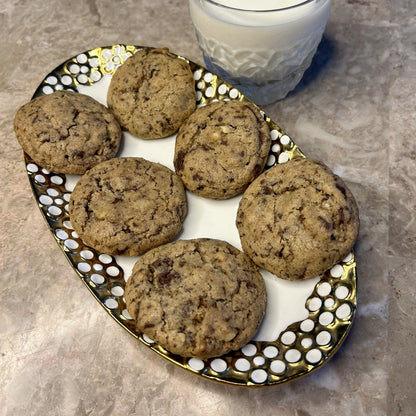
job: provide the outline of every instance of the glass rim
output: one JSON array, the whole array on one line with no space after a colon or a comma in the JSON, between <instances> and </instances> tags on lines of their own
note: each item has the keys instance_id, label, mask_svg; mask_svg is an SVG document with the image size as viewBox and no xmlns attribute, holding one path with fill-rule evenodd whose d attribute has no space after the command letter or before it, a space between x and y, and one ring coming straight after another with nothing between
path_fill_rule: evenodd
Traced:
<instances>
[{"instance_id":1,"label":"glass rim","mask_svg":"<svg viewBox=\"0 0 416 416\"><path fill-rule=\"evenodd\" d=\"M300 3L290 6L273 9L257 9L257 10L234 7L222 4L214 0L203 0L206 2L225 9L239 11L243 12L258 13L263 13L274 12L285 11L297 8L313 2L318 0L305 0L300 2Z\"/></svg>"}]
</instances>

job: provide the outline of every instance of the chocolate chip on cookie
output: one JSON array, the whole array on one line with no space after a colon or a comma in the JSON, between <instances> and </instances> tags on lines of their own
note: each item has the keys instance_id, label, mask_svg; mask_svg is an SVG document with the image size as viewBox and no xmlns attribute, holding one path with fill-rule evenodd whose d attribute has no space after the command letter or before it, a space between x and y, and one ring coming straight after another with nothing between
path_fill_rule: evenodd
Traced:
<instances>
[{"instance_id":1,"label":"chocolate chip on cookie","mask_svg":"<svg viewBox=\"0 0 416 416\"><path fill-rule=\"evenodd\" d=\"M284 279L291 280L300 280L316 276L323 273L350 253L357 238L359 227L359 216L357 204L352 194L343 181L321 162L309 159L300 158L273 167L262 174L247 188L239 205L236 222L243 249L257 265Z\"/></svg>"},{"instance_id":2,"label":"chocolate chip on cookie","mask_svg":"<svg viewBox=\"0 0 416 416\"><path fill-rule=\"evenodd\" d=\"M218 356L240 348L250 341L256 333L265 313L266 299L265 283L255 264L241 251L224 241L207 239L196 239L192 240L179 240L150 250L138 259L126 284L125 297L129 313L135 321L136 329L139 334L144 333L172 353L187 357L196 357L202 359Z\"/></svg>"},{"instance_id":3,"label":"chocolate chip on cookie","mask_svg":"<svg viewBox=\"0 0 416 416\"><path fill-rule=\"evenodd\" d=\"M116 158L102 163L89 170L77 183L71 195L69 206L69 213L72 226L86 244L100 251L108 254L132 256L141 254L149 249L172 240L180 230L187 211L186 196L182 182L174 172L162 165L140 158L128 157L126 158Z\"/></svg>"},{"instance_id":4,"label":"chocolate chip on cookie","mask_svg":"<svg viewBox=\"0 0 416 416\"><path fill-rule=\"evenodd\" d=\"M39 165L49 170L62 173L75 174L81 174L93 166L101 162L115 157L119 149L121 138L121 129L119 123L107 108L89 96L62 89L51 94L38 97L24 105L17 111L14 121L14 127L17 139L25 152Z\"/></svg>"},{"instance_id":5,"label":"chocolate chip on cookie","mask_svg":"<svg viewBox=\"0 0 416 416\"><path fill-rule=\"evenodd\" d=\"M271 142L269 127L256 107L247 102L235 101L223 101L211 103L203 107L198 108L184 123L179 130L176 140L174 160L175 170L189 190L203 197L215 199L227 199L239 194L262 172L267 160Z\"/></svg>"},{"instance_id":6,"label":"chocolate chip on cookie","mask_svg":"<svg viewBox=\"0 0 416 416\"><path fill-rule=\"evenodd\" d=\"M195 82L189 64L184 60L170 53L167 48L143 48L130 57L124 64L117 69L111 80L107 96L108 105L124 129L136 136L145 139L150 139L166 137L175 133L186 118L195 110L196 100Z\"/></svg>"}]
</instances>

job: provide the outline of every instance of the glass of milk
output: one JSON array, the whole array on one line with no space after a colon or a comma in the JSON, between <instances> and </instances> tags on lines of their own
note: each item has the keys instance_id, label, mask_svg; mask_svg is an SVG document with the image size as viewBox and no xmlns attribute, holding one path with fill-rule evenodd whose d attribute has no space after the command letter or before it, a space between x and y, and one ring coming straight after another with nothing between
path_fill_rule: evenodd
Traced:
<instances>
[{"instance_id":1,"label":"glass of milk","mask_svg":"<svg viewBox=\"0 0 416 416\"><path fill-rule=\"evenodd\" d=\"M190 12L198 42L204 56L205 63L208 69L218 74L259 105L266 105L284 98L298 83L309 66L322 37L330 11L331 0L189 0Z\"/></svg>"}]
</instances>

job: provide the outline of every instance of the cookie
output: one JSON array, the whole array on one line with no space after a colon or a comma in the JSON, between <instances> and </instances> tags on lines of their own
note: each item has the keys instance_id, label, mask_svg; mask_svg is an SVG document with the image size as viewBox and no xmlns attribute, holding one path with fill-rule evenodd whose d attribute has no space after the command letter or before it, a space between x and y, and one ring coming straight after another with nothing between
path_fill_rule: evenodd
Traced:
<instances>
[{"instance_id":1,"label":"cookie","mask_svg":"<svg viewBox=\"0 0 416 416\"><path fill-rule=\"evenodd\" d=\"M48 95L44 95L36 98L24 105L17 111L14 121L14 126L16 137L24 151L39 165L51 171L70 174L81 174L96 164L116 156L121 142L121 129L119 123L107 108L89 96L66 90L61 90Z\"/></svg>"},{"instance_id":2,"label":"cookie","mask_svg":"<svg viewBox=\"0 0 416 416\"><path fill-rule=\"evenodd\" d=\"M243 192L250 182L261 173L266 163L271 142L269 127L257 109L248 102L235 101L228 101L214 102L199 108L186 120L179 130L176 140L174 159L175 170L185 184L186 188L198 195L212 199L228 199Z\"/></svg>"},{"instance_id":3,"label":"cookie","mask_svg":"<svg viewBox=\"0 0 416 416\"><path fill-rule=\"evenodd\" d=\"M307 279L323 273L350 253L357 238L359 229L359 216L357 204L352 194L341 178L334 174L329 168L319 161L300 158L273 167L262 174L245 191L238 208L236 223L239 232L243 250L250 256L257 265L284 279L291 280Z\"/></svg>"},{"instance_id":4,"label":"cookie","mask_svg":"<svg viewBox=\"0 0 416 416\"><path fill-rule=\"evenodd\" d=\"M151 250L139 258L126 285L125 296L128 311L135 321L137 334L144 333L172 353L187 357L194 357L202 359L218 356L242 347L254 337L265 313L266 297L265 283L256 266L244 253L226 242L212 239L196 239L192 240L179 240Z\"/></svg>"},{"instance_id":5,"label":"cookie","mask_svg":"<svg viewBox=\"0 0 416 416\"><path fill-rule=\"evenodd\" d=\"M175 133L186 118L195 110L196 102L196 96L195 83L190 66L186 61L170 53L167 48L154 49L145 48L140 50L128 59L116 71L112 78L107 95L107 101L108 105L124 129L136 136L145 139L150 139L166 137Z\"/></svg>"},{"instance_id":6,"label":"cookie","mask_svg":"<svg viewBox=\"0 0 416 416\"><path fill-rule=\"evenodd\" d=\"M85 173L76 185L71 195L69 206L69 213L72 226L85 243L101 252L114 255L134 256L141 254L147 250L172 240L180 231L187 209L185 190L181 181L174 172L162 165L141 158L128 157L112 159L97 165Z\"/></svg>"}]
</instances>

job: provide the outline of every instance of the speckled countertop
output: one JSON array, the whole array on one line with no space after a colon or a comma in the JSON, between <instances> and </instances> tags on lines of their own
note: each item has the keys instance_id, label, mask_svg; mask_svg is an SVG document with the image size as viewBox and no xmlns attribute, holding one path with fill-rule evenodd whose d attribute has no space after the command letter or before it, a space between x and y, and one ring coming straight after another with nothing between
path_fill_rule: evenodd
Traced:
<instances>
[{"instance_id":1,"label":"speckled countertop","mask_svg":"<svg viewBox=\"0 0 416 416\"><path fill-rule=\"evenodd\" d=\"M13 133L13 118L18 107L28 101L44 76L67 58L94 47L120 43L168 47L175 52L203 65L202 56L197 45L185 0L119 1L98 0L61 2L52 0L43 2L3 0L0 9L0 108L1 206L0 241L0 415L252 415L308 416L343 415L415 415L414 385L416 380L415 316L416 220L416 17L412 0L335 0L325 35L313 64L296 91L284 100L264 109L291 136L307 156L320 158L344 178L357 198L361 214L361 230L357 248L359 303L355 321L346 341L334 357L318 371L288 384L260 389L248 389L226 386L197 377L169 363L145 348L113 321L97 304L64 258L41 216L31 192L24 166L23 155Z\"/></svg>"}]
</instances>

